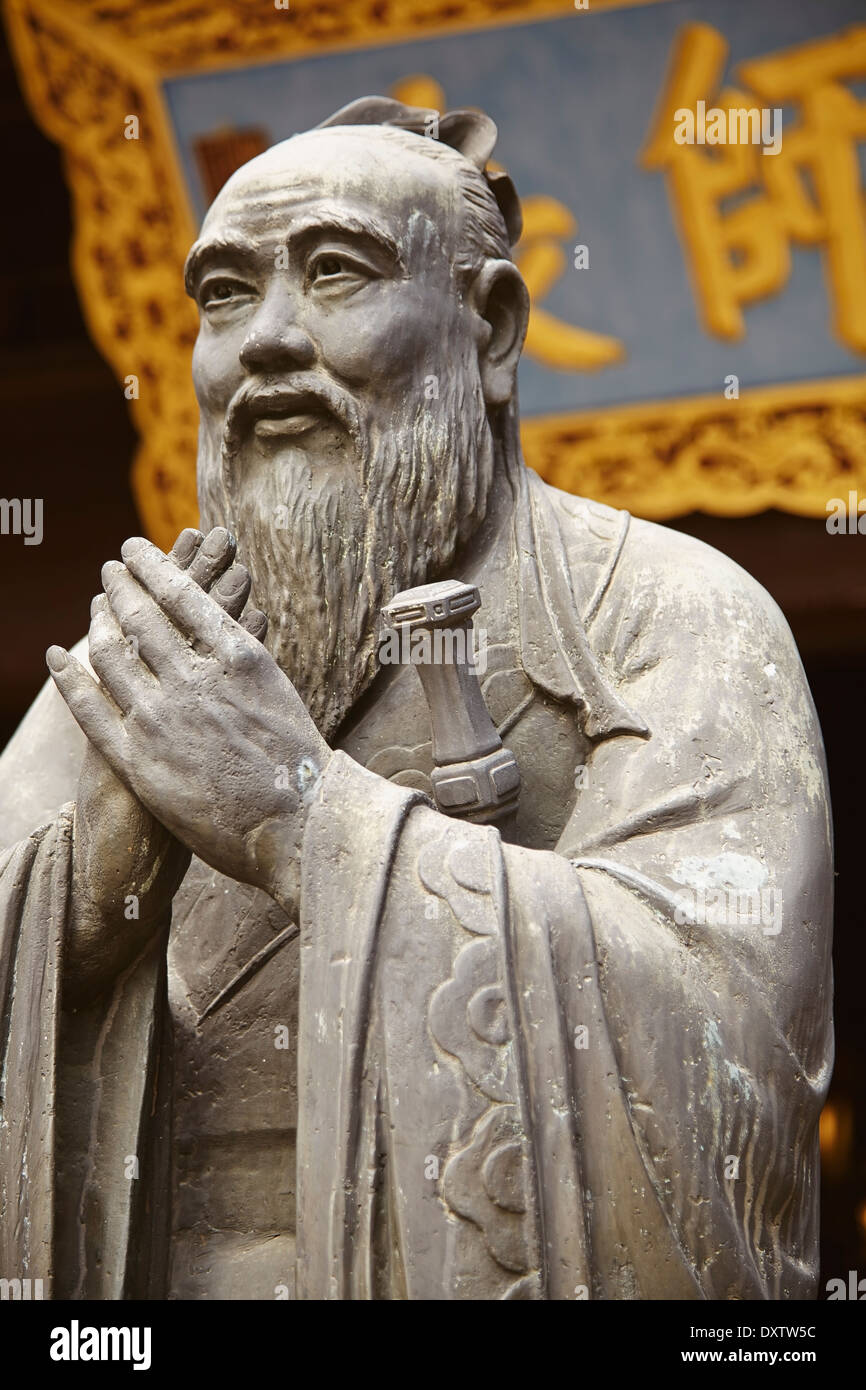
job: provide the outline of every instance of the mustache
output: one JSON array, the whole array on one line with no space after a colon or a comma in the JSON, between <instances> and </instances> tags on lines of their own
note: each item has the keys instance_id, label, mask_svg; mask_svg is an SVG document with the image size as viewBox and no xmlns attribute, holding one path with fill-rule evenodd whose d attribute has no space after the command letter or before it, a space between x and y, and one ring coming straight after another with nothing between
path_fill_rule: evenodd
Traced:
<instances>
[{"instance_id":1,"label":"mustache","mask_svg":"<svg viewBox=\"0 0 866 1390\"><path fill-rule=\"evenodd\" d=\"M326 378L300 373L277 377L272 375L245 381L232 398L226 412L223 436L223 448L229 459L235 455L257 420L271 416L278 416L309 411L329 415L344 428L357 446L363 441L359 410L353 397Z\"/></svg>"}]
</instances>

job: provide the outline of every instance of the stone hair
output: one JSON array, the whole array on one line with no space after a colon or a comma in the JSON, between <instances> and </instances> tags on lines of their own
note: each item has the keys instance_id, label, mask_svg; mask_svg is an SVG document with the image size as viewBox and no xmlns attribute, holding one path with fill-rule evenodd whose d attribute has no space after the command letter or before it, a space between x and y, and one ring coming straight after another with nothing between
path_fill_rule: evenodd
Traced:
<instances>
[{"instance_id":1,"label":"stone hair","mask_svg":"<svg viewBox=\"0 0 866 1390\"><path fill-rule=\"evenodd\" d=\"M377 136L412 152L451 166L461 194L465 215L461 242L454 261L455 270L463 283L471 278L487 260L512 259L508 233L503 215L489 184L482 171L456 149L437 140L390 125L344 127L368 134L375 132Z\"/></svg>"}]
</instances>

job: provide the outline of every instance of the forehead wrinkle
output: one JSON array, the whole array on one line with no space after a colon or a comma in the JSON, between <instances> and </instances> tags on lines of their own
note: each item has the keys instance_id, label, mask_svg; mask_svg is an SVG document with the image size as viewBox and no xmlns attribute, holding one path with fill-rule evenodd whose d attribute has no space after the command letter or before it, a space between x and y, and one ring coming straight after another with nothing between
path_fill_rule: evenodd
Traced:
<instances>
[{"instance_id":1,"label":"forehead wrinkle","mask_svg":"<svg viewBox=\"0 0 866 1390\"><path fill-rule=\"evenodd\" d=\"M349 208L343 200L322 199L321 170L312 175L309 170L275 162L275 153L287 154L287 146L306 141L306 136L296 136L253 160L230 180L207 214L200 241L191 250L185 276L188 286L194 272L200 271L199 246L215 245L229 251L246 240L246 250L255 254L261 249L240 231L230 237L207 237L207 223L222 222L239 229L243 222L264 214L266 220L283 212L288 226L284 241L331 230L374 239L403 272L436 251L447 254L447 245L460 242L465 212L453 170L412 151L409 157L419 184L417 197L399 207L399 228L389 229L365 207ZM346 127L339 134L363 138L372 134L375 129ZM422 189L439 204L440 218L432 208L424 212ZM370 142L378 155L383 145L375 139ZM305 202L315 205L309 214L303 206ZM326 132L307 132L314 138ZM408 151L401 149L403 161Z\"/></svg>"},{"instance_id":2,"label":"forehead wrinkle","mask_svg":"<svg viewBox=\"0 0 866 1390\"><path fill-rule=\"evenodd\" d=\"M206 216L206 222L217 216L231 221L251 210L263 209L266 213L277 200L283 203L314 198L321 195L321 182L300 170L294 177L290 168L258 170L256 160L236 172L225 185L212 204Z\"/></svg>"}]
</instances>

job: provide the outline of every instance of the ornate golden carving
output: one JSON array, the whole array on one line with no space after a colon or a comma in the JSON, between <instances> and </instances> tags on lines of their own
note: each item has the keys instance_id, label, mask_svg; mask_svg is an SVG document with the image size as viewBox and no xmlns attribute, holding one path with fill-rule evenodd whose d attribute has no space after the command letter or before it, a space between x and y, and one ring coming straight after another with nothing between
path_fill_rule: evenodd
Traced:
<instances>
[{"instance_id":1,"label":"ornate golden carving","mask_svg":"<svg viewBox=\"0 0 866 1390\"><path fill-rule=\"evenodd\" d=\"M259 0L115 0L4 0L11 42L28 100L43 130L63 148L74 209L73 267L91 334L122 383L131 373L138 378L138 396L130 402L141 443L133 468L132 485L146 531L164 547L196 517L195 478L197 411L190 379L190 358L197 318L182 289L181 265L195 230L160 86L168 76L489 24L501 25L575 11L570 0L387 0L292 0L288 11ZM528 462L555 484L652 517L672 516L696 507L729 514L749 513L770 505L824 516L826 497L866 483L865 382L850 380L743 396L736 404L707 398L525 422L524 437ZM594 12L645 0L591 0ZM139 119L139 139L125 139L125 117Z\"/></svg>"},{"instance_id":2,"label":"ornate golden carving","mask_svg":"<svg viewBox=\"0 0 866 1390\"><path fill-rule=\"evenodd\" d=\"M699 510L716 515L741 516L774 507L800 515L826 516L826 500L866 481L866 376L755 390L729 401L720 394L524 422L522 433L527 461L551 484L658 521Z\"/></svg>"},{"instance_id":3,"label":"ornate golden carving","mask_svg":"<svg viewBox=\"0 0 866 1390\"><path fill-rule=\"evenodd\" d=\"M161 77L302 55L327 49L363 47L465 28L504 25L576 12L575 0L291 0L285 8L271 0L119 0L65 0L61 8L56 0L6 0L7 9L47 15L62 8L63 16L80 31L108 43L124 63L129 56ZM663 2L659 0L590 0L592 12Z\"/></svg>"},{"instance_id":4,"label":"ornate golden carving","mask_svg":"<svg viewBox=\"0 0 866 1390\"><path fill-rule=\"evenodd\" d=\"M139 52L118 49L97 25L84 27L89 5L52 6L46 3L13 0L6 8L11 37L25 92L42 127L63 149L74 209L73 268L90 333L120 380L136 376L138 397L130 401L134 422L142 441L133 466L132 486L146 530L163 546L197 515L194 469L197 409L190 378L190 356L197 328L196 314L181 285L184 250L194 236L194 225L177 165L157 78L140 63ZM128 115L138 116L138 139L126 139Z\"/></svg>"}]
</instances>

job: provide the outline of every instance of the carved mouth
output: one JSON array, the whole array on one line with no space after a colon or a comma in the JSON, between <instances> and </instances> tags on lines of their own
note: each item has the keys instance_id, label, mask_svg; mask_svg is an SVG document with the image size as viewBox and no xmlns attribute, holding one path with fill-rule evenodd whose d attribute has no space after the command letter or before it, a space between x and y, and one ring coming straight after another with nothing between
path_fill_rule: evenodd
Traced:
<instances>
[{"instance_id":1,"label":"carved mouth","mask_svg":"<svg viewBox=\"0 0 866 1390\"><path fill-rule=\"evenodd\" d=\"M229 406L223 440L223 452L230 459L236 456L247 438L253 434L264 441L271 437L279 438L298 437L323 426L339 426L358 444L361 437L357 410L352 400L337 390L315 389L303 382L284 381L241 390Z\"/></svg>"},{"instance_id":2,"label":"carved mouth","mask_svg":"<svg viewBox=\"0 0 866 1390\"><path fill-rule=\"evenodd\" d=\"M260 436L278 436L302 434L322 423L329 415L327 408L319 398L307 392L298 392L282 389L278 389L268 392L257 393L248 403L247 409L254 422L255 433Z\"/></svg>"}]
</instances>

